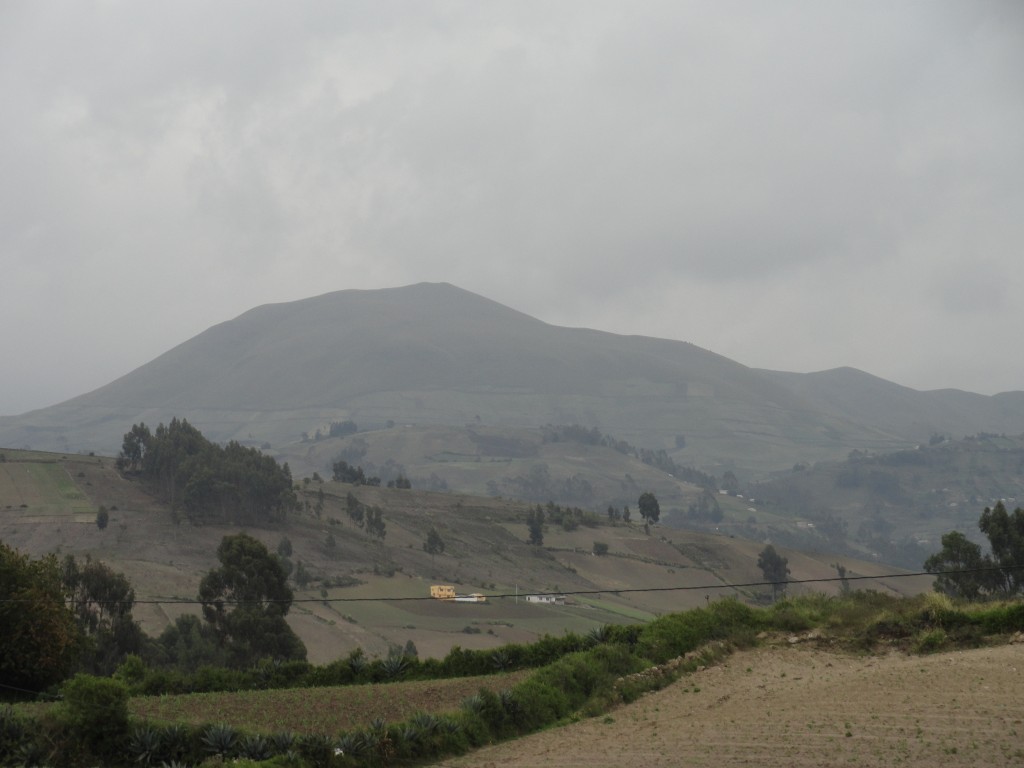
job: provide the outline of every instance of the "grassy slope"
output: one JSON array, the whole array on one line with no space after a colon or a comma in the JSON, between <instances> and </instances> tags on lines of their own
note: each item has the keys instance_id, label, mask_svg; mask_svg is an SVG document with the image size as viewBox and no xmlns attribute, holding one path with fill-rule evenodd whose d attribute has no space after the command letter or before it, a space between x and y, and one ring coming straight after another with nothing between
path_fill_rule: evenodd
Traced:
<instances>
[{"instance_id":1,"label":"grassy slope","mask_svg":"<svg viewBox=\"0 0 1024 768\"><path fill-rule=\"evenodd\" d=\"M486 648L568 630L583 632L607 623L623 623L702 604L706 598L734 593L715 585L758 581L756 557L763 544L720 536L656 528L649 537L637 526L582 528L572 532L548 530L543 550L527 546L523 504L500 499L325 483L325 510L321 518L296 514L282 530L249 530L274 550L285 534L293 544L293 561L303 560L316 580L307 590L298 590L289 620L309 647L311 661L333 660L359 645L371 654L385 654L389 644L413 640L422 655L443 656L451 647ZM216 565L215 550L222 536L238 531L232 527L175 525L169 510L154 502L137 483L122 479L109 458L5 451L7 461L0 464L0 540L36 556L52 551L99 558L130 576L138 598L192 598L203 573ZM461 592L513 595L534 591L603 590L564 607L533 605L513 597L493 599L485 605L447 604L421 600L390 602L346 601L363 597L424 597L431 583L452 583ZM365 504L381 506L388 529L384 542L374 541L349 521L344 511L345 495L351 491ZM794 578L830 578L835 557L786 551ZM170 605L138 605L135 614L149 633L156 633L179 612L196 608ZM446 552L433 558L421 549L429 526L436 526L446 543ZM913 592L928 588L927 579L904 579L879 588ZM886 573L888 567L842 559L853 573L868 575ZM702 587L685 591L612 594L609 590L662 588L668 586ZM100 532L93 521L100 503L111 509L109 527ZM595 539L609 544L608 557L590 555ZM329 603L321 600L322 582L342 583L360 580L359 586L326 586ZM337 543L332 551L325 545L329 532ZM315 482L303 494L313 503ZM753 598L746 589L739 596Z\"/></svg>"}]
</instances>

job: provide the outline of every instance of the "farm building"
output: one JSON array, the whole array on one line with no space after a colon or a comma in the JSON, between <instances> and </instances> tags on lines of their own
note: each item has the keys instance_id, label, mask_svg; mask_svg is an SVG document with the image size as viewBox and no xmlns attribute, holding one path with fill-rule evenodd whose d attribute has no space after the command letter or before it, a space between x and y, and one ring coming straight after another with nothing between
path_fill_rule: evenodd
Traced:
<instances>
[{"instance_id":1,"label":"farm building","mask_svg":"<svg viewBox=\"0 0 1024 768\"><path fill-rule=\"evenodd\" d=\"M478 593L474 593L467 595L461 595L456 593L454 586L450 585L432 585L430 589L430 594L432 598L460 602L487 602L486 596Z\"/></svg>"},{"instance_id":2,"label":"farm building","mask_svg":"<svg viewBox=\"0 0 1024 768\"><path fill-rule=\"evenodd\" d=\"M557 605L565 605L566 601L565 595L543 594L537 594L533 595L525 595L526 602Z\"/></svg>"}]
</instances>

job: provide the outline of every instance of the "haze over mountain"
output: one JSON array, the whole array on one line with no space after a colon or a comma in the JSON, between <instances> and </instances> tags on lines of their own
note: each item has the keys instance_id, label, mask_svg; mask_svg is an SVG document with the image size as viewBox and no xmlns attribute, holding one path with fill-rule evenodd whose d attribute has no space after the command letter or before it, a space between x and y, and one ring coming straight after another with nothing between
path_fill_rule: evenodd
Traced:
<instances>
[{"instance_id":1,"label":"haze over mountain","mask_svg":"<svg viewBox=\"0 0 1024 768\"><path fill-rule=\"evenodd\" d=\"M364 430L397 423L538 427L544 424L581 424L647 448L669 450L677 462L716 472L729 467L755 475L804 461L843 456L853 449L894 449L920 442L935 433L1024 432L1024 392L991 397L950 390L921 393L851 369L801 374L756 370L685 342L554 326L449 284L423 283L395 289L341 291L293 302L261 306L211 328L108 385L55 406L0 420L0 445L64 451L118 452L124 431L139 420L154 426L175 416L187 418L211 438L281 446L338 420L352 419Z\"/></svg>"}]
</instances>

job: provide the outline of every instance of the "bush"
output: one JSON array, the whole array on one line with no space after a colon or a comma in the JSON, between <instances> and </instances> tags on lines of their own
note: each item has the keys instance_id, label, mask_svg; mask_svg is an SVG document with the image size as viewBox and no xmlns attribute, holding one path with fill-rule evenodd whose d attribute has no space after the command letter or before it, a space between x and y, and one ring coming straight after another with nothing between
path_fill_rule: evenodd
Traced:
<instances>
[{"instance_id":1,"label":"bush","mask_svg":"<svg viewBox=\"0 0 1024 768\"><path fill-rule=\"evenodd\" d=\"M122 754L128 737L129 723L128 707L129 693L127 687L118 680L78 674L62 687L63 701L58 707L56 714L58 722L66 728L69 736L78 742L94 757L115 757Z\"/></svg>"},{"instance_id":2,"label":"bush","mask_svg":"<svg viewBox=\"0 0 1024 768\"><path fill-rule=\"evenodd\" d=\"M942 649L946 644L949 638L943 629L933 629L919 634L916 638L914 644L914 651L923 654L936 652Z\"/></svg>"}]
</instances>

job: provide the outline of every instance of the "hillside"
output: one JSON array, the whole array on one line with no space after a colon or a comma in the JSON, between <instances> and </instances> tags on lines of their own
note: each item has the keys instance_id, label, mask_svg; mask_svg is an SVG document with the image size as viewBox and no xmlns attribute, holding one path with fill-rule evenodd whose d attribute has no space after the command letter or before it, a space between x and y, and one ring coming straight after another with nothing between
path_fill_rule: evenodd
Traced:
<instances>
[{"instance_id":1,"label":"hillside","mask_svg":"<svg viewBox=\"0 0 1024 768\"><path fill-rule=\"evenodd\" d=\"M537 428L545 424L581 424L651 450L666 449L677 463L720 475L729 469L748 479L803 462L842 458L851 450L892 450L911 446L937 433L1024 431L1024 393L1011 393L993 398L963 393L920 393L850 371L805 375L758 371L685 342L553 326L449 284L422 284L386 290L340 291L289 303L262 306L213 327L110 384L66 402L20 416L0 418L0 445L60 451L116 453L124 431L139 420L151 424L185 417L215 441L237 440L277 450L336 421L353 419L366 431L393 425L480 426L504 429ZM879 398L878 389L896 393Z\"/></svg>"},{"instance_id":2,"label":"hillside","mask_svg":"<svg viewBox=\"0 0 1024 768\"><path fill-rule=\"evenodd\" d=\"M976 524L983 509L1001 499L1011 508L1024 499L1024 436L983 433L956 440L936 438L931 443L912 450L879 454L853 452L844 462L821 462L780 473L768 480L748 485L745 493L755 496L764 511L790 515L815 528L834 550L865 557L876 557L912 568L920 566L926 556L938 550L941 534L956 529L985 544ZM741 526L727 529L740 535L751 534Z\"/></svg>"},{"instance_id":3,"label":"hillside","mask_svg":"<svg viewBox=\"0 0 1024 768\"><path fill-rule=\"evenodd\" d=\"M761 580L755 561L763 543L718 535L654 528L649 536L639 525L611 524L597 518L572 530L549 524L542 548L528 546L523 503L484 497L301 481L299 485L311 512L294 514L281 528L249 530L275 551L284 536L292 543L292 563L302 562L312 581L301 590L288 620L306 643L313 661L327 661L359 645L374 655L412 639L422 655L443 655L450 647L485 648L567 630L586 632L607 623L633 622L733 593L746 600L759 600L757 589L724 587ZM34 556L50 552L99 558L129 576L139 599L191 599L203 573L216 565L215 550L222 537L238 530L221 526L192 526L152 499L138 483L121 477L110 458L4 450L0 468L0 540ZM874 576L891 572L888 566L784 549L794 579L827 579L835 577L834 561L845 564L852 575ZM349 492L367 506L380 507L388 529L382 541L356 526L345 512ZM426 600L384 601L380 598L424 598L431 583L451 583L461 592L480 592L493 596L487 604L449 604ZM155 634L189 606L147 603L135 609L147 632ZM860 582L864 586L903 594L929 589L931 580L918 578ZM533 592L586 592L559 606L527 604L520 596ZM421 547L431 526L436 528L446 544L443 554L429 555ZM99 505L110 509L110 525L103 531L94 524ZM606 556L592 555L595 540L609 545ZM829 581L813 588L835 592L839 585ZM325 503L319 517L314 512L320 489ZM621 592L627 590L662 590L672 585L680 591Z\"/></svg>"}]
</instances>

